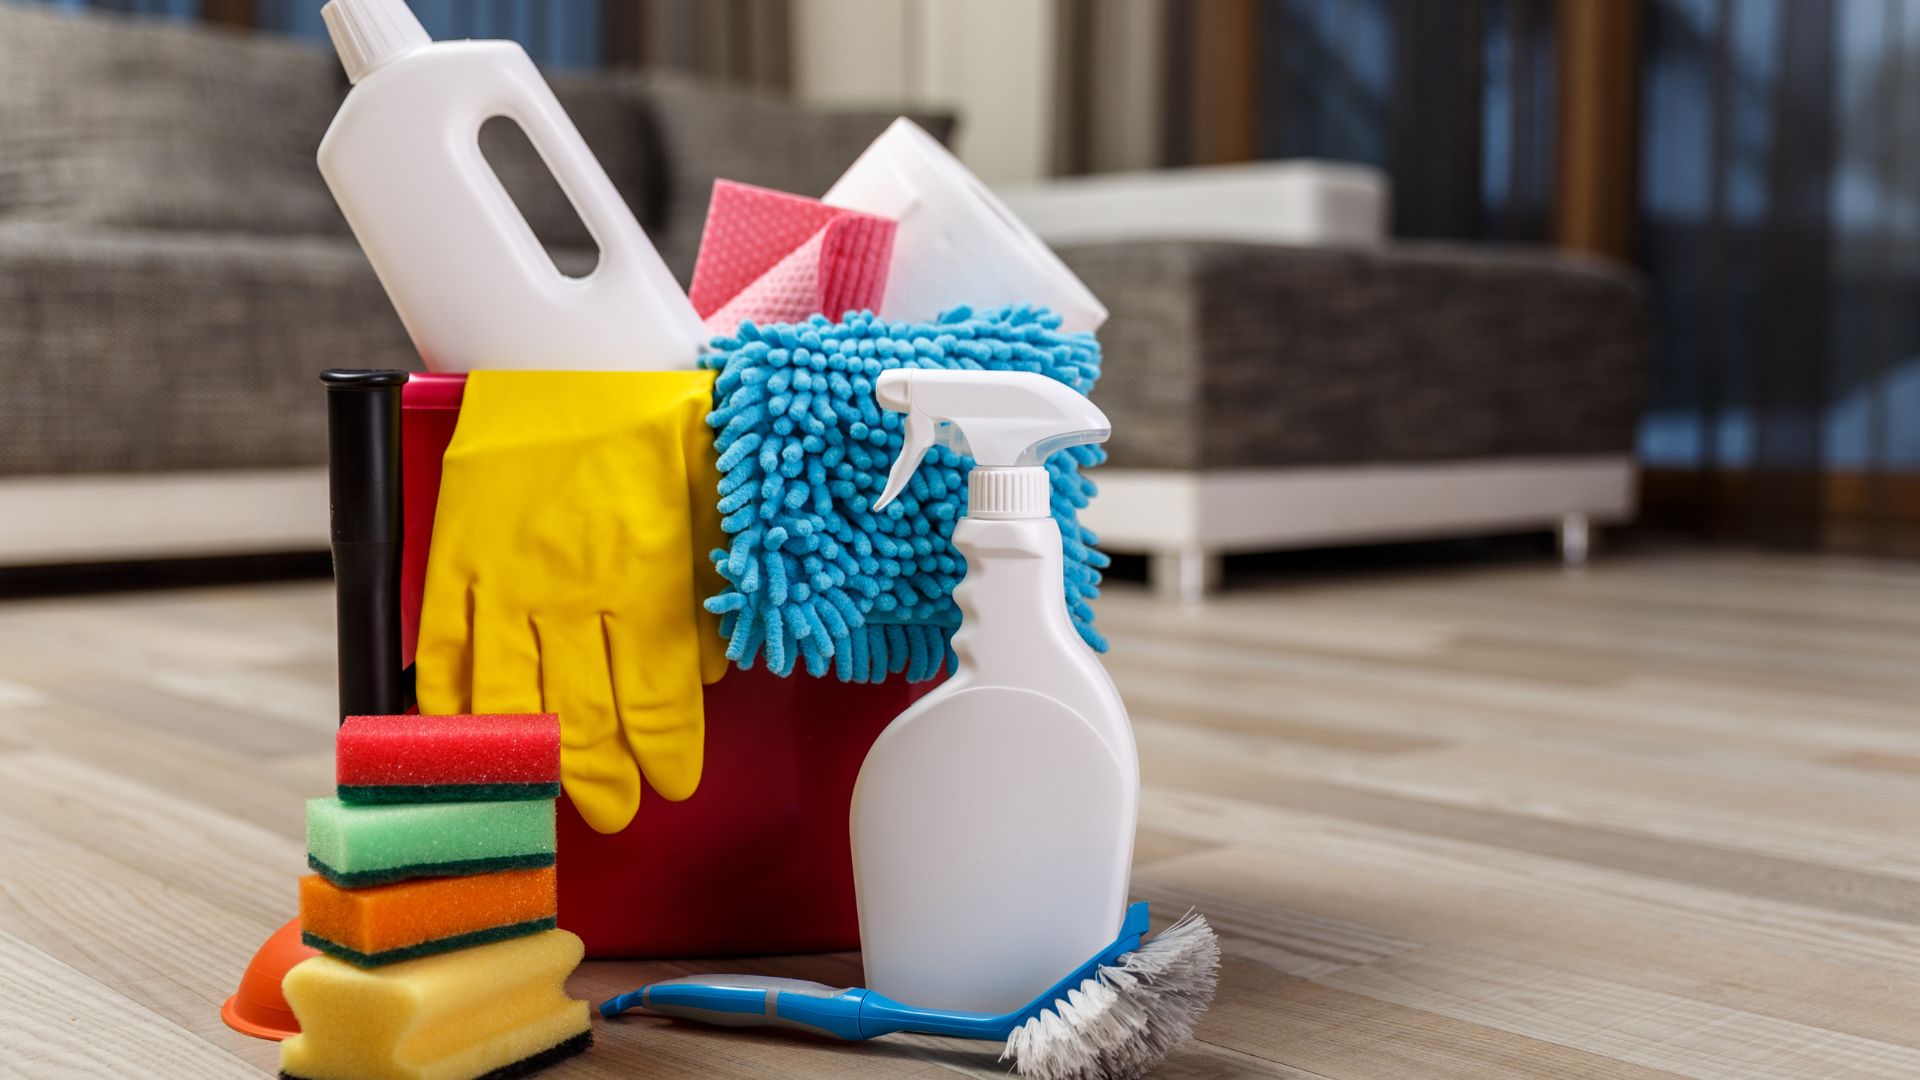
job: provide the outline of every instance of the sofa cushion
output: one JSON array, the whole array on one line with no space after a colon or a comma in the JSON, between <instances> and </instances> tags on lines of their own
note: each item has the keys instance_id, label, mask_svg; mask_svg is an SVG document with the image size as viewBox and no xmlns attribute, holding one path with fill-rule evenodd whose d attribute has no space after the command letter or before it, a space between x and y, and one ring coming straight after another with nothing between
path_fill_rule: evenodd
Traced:
<instances>
[{"instance_id":1,"label":"sofa cushion","mask_svg":"<svg viewBox=\"0 0 1920 1080\"><path fill-rule=\"evenodd\" d=\"M891 110L830 110L707 84L681 76L651 73L626 77L633 92L648 105L664 170L650 213L642 216L667 262L684 284L691 276L715 179L724 178L812 197L821 195L899 113ZM942 142L948 142L955 125L950 114L908 114Z\"/></svg>"},{"instance_id":2,"label":"sofa cushion","mask_svg":"<svg viewBox=\"0 0 1920 1080\"><path fill-rule=\"evenodd\" d=\"M346 87L344 77L330 52L272 36L117 16L0 4L0 218L103 226L293 234L343 234L346 227L314 165L316 148Z\"/></svg>"},{"instance_id":3,"label":"sofa cushion","mask_svg":"<svg viewBox=\"0 0 1920 1080\"><path fill-rule=\"evenodd\" d=\"M1645 383L1647 315L1639 279L1621 266L1539 250L1394 243L1378 249L1336 249L1199 241L1144 241L1064 247L1060 255L1113 312L1101 333L1106 367L1097 399L1114 423L1109 460L1113 466L1188 470L1415 463L1470 459L1631 454Z\"/></svg>"},{"instance_id":4,"label":"sofa cushion","mask_svg":"<svg viewBox=\"0 0 1920 1080\"><path fill-rule=\"evenodd\" d=\"M415 353L362 254L350 239L114 230L0 223L0 364L5 370L5 423L0 425L0 476L311 466L326 461L326 412L317 374L328 367L419 368Z\"/></svg>"}]
</instances>

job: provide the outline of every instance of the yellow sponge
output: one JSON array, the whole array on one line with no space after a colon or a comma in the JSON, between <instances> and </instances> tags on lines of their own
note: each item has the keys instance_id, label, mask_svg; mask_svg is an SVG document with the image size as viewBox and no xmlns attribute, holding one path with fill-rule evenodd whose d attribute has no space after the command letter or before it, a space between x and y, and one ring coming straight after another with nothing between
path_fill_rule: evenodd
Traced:
<instances>
[{"instance_id":1,"label":"yellow sponge","mask_svg":"<svg viewBox=\"0 0 1920 1080\"><path fill-rule=\"evenodd\" d=\"M591 1037L587 1002L567 999L563 982L584 956L582 941L570 932L556 930L366 970L324 954L304 961L286 973L282 987L302 1031L281 1044L281 1075L302 1080L472 1080L482 1077L518 1076L586 1047Z\"/></svg>"}]
</instances>

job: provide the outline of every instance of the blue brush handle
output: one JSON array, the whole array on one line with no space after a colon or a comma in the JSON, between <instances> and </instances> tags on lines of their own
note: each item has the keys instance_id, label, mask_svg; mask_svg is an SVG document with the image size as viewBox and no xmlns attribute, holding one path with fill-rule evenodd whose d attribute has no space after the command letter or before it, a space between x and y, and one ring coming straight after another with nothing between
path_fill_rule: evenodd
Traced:
<instances>
[{"instance_id":1,"label":"blue brush handle","mask_svg":"<svg viewBox=\"0 0 1920 1080\"><path fill-rule=\"evenodd\" d=\"M835 988L808 981L748 975L691 976L654 983L602 1003L600 1011L608 1018L635 1006L662 1015L722 1026L773 1026L803 1029L842 1039L861 1039L859 1024L860 1003L868 991L856 988Z\"/></svg>"},{"instance_id":2,"label":"blue brush handle","mask_svg":"<svg viewBox=\"0 0 1920 1080\"><path fill-rule=\"evenodd\" d=\"M637 1007L661 1015L729 1027L780 1027L802 1030L846 1040L860 1040L905 1031L990 1039L1004 1038L1007 1030L997 1030L1000 1017L984 1014L939 1012L905 1006L863 988L837 988L802 980L748 975L689 976L655 983L604 1002L599 1009L606 1018Z\"/></svg>"},{"instance_id":3,"label":"blue brush handle","mask_svg":"<svg viewBox=\"0 0 1920 1080\"><path fill-rule=\"evenodd\" d=\"M905 1031L999 1041L1032 1017L1051 1007L1103 966L1138 948L1150 922L1147 903L1133 903L1125 915L1119 938L1021 1009L1001 1014L943 1011L913 1007L862 988L837 988L802 980L750 975L691 976L654 983L605 1001L599 1009L608 1018L634 1008L715 1025L738 1027L782 1027L809 1031L845 1040L860 1040Z\"/></svg>"}]
</instances>

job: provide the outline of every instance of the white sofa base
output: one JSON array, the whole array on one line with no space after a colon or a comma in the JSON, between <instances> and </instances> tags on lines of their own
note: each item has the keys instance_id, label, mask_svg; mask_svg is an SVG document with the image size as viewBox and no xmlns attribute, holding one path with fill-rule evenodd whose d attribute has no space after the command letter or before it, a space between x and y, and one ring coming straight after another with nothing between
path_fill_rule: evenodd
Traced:
<instances>
[{"instance_id":1,"label":"white sofa base","mask_svg":"<svg viewBox=\"0 0 1920 1080\"><path fill-rule=\"evenodd\" d=\"M1154 584L1171 595L1194 600L1216 582L1221 555L1346 543L1445 537L1511 529L1557 529L1569 563L1584 560L1588 525L1630 521L1637 509L1637 470L1630 456L1567 459L1490 460L1411 465L1191 472L1103 468L1092 474L1101 492L1081 516L1109 551L1149 554ZM328 493L326 468L0 479L0 567L236 554L323 551L328 547Z\"/></svg>"},{"instance_id":2,"label":"white sofa base","mask_svg":"<svg viewBox=\"0 0 1920 1080\"><path fill-rule=\"evenodd\" d=\"M0 479L0 567L327 550L329 542L329 493L326 467L142 474L84 475Z\"/></svg>"},{"instance_id":3,"label":"white sofa base","mask_svg":"<svg viewBox=\"0 0 1920 1080\"><path fill-rule=\"evenodd\" d=\"M1150 577L1158 590L1194 601L1217 582L1220 557L1229 553L1280 550L1343 543L1421 539L1536 528L1558 530L1567 562L1577 564L1585 559L1588 525L1629 521L1637 510L1637 471L1632 457L1476 460L1415 465L1385 465L1189 472L1101 468L1092 473L1100 494L1081 515L1106 550L1150 555Z\"/></svg>"},{"instance_id":4,"label":"white sofa base","mask_svg":"<svg viewBox=\"0 0 1920 1080\"><path fill-rule=\"evenodd\" d=\"M1217 240L1323 246L1374 246L1386 240L1391 198L1387 175L1377 167L1338 162L1299 159L1291 160L1099 174L996 189L1015 215L1051 245L1064 245L1150 239Z\"/></svg>"}]
</instances>

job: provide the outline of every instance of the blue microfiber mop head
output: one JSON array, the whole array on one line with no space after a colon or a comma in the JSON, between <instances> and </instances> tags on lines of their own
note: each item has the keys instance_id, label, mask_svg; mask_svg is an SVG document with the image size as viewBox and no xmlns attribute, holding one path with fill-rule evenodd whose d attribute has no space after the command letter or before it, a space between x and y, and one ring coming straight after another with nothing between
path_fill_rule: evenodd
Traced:
<instances>
[{"instance_id":1,"label":"blue microfiber mop head","mask_svg":"<svg viewBox=\"0 0 1920 1080\"><path fill-rule=\"evenodd\" d=\"M964 512L970 459L935 446L898 500L877 515L871 508L902 445L902 415L880 409L873 394L875 377L891 367L1039 372L1088 394L1099 376L1100 348L1091 333L1060 334L1060 318L1045 309L1013 307L978 316L963 306L930 323L889 322L862 311L835 323L818 314L805 324L742 325L733 337L716 339L703 365L720 370L709 422L718 432L720 513L731 546L712 555L727 588L705 604L720 617L731 661L749 669L761 656L776 674L789 675L798 659L816 677L831 671L843 681L876 682L902 670L914 681L932 678L952 661L948 642L961 617L950 594L965 572L964 558L950 545L952 529ZM1063 537L1066 606L1079 633L1097 651L1107 647L1091 623L1101 570L1110 562L1076 518L1096 489L1079 471L1106 459L1100 446L1075 446L1049 458L1053 514Z\"/></svg>"}]
</instances>

